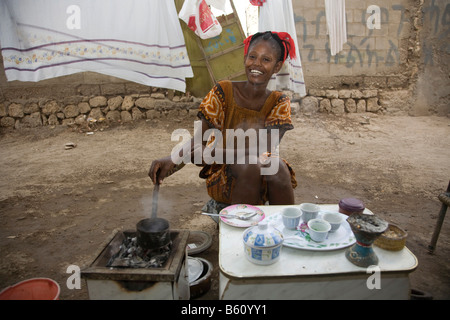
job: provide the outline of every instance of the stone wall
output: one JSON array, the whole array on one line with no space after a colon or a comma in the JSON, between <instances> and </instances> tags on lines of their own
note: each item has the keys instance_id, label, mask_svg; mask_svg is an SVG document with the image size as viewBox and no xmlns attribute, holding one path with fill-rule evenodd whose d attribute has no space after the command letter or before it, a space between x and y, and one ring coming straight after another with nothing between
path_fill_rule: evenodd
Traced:
<instances>
[{"instance_id":1,"label":"stone wall","mask_svg":"<svg viewBox=\"0 0 450 320\"><path fill-rule=\"evenodd\" d=\"M107 121L120 123L148 119L173 120L189 118L195 119L201 99L184 94L180 95L171 90L153 88L151 93L140 93L125 95L109 95L75 96L62 99L34 98L16 100L9 103L4 102L0 103L0 127L15 128L64 125L69 126L76 125L81 126L95 122ZM397 101L399 105L408 103L409 95L408 90L389 91L374 89L363 90L351 89L332 90L310 89L306 97L299 99L291 91L284 92L292 99L292 115L296 116L306 113L314 113L319 112L340 115L347 113L362 113L366 112L379 113L402 113L402 108L392 106L392 101Z\"/></svg>"},{"instance_id":2,"label":"stone wall","mask_svg":"<svg viewBox=\"0 0 450 320\"><path fill-rule=\"evenodd\" d=\"M397 114L406 114L405 110L410 102L411 98L408 90L390 90L368 89L363 90L353 89L343 89L339 90L329 89L325 90L319 89L310 89L307 96L300 100L298 111L301 113L312 113L316 112L329 113L338 115L342 115L346 113L362 113L367 112L388 114L392 115ZM293 109L297 108L294 104Z\"/></svg>"},{"instance_id":3,"label":"stone wall","mask_svg":"<svg viewBox=\"0 0 450 320\"><path fill-rule=\"evenodd\" d=\"M417 66L417 74L413 87L415 95L414 104L411 114L416 115L427 115L431 113L444 114L450 115L450 6L450 1L446 0L422 0L420 10L414 21L414 26L419 32L415 40L418 45L414 48L420 53L420 62Z\"/></svg>"},{"instance_id":4,"label":"stone wall","mask_svg":"<svg viewBox=\"0 0 450 320\"><path fill-rule=\"evenodd\" d=\"M347 89L370 90L378 90L377 98L382 110L394 114L425 115L433 114L444 115L450 114L450 65L450 4L448 0L345 0L346 10L348 40L341 52L334 56L330 54L325 12L323 0L299 1L293 0L294 17L305 80L308 89L335 90ZM341 111L341 103L334 100L339 107ZM380 22L377 27L373 22Z\"/></svg>"},{"instance_id":5,"label":"stone wall","mask_svg":"<svg viewBox=\"0 0 450 320\"><path fill-rule=\"evenodd\" d=\"M127 122L145 119L168 119L172 120L189 117L195 118L197 114L200 100L188 95L175 95L174 91L154 88L152 93L141 93L125 95L76 96L60 100L39 98L21 99L15 102L7 103L0 103L0 126L3 127L19 129L25 127L31 127L64 125L69 126L75 125L82 126L92 123L105 121L110 122Z\"/></svg>"},{"instance_id":6,"label":"stone wall","mask_svg":"<svg viewBox=\"0 0 450 320\"><path fill-rule=\"evenodd\" d=\"M349 86L365 88L375 85L379 88L391 88L408 87L411 73L415 63L410 63L414 54L413 50L409 51L410 47L415 48L415 32L413 22L419 4L414 0L345 0L346 14L347 42L343 45L343 49L334 56L330 54L330 38L327 30L324 0L297 1L293 0L293 4L298 41L307 82L311 86L324 88L332 86L339 88Z\"/></svg>"}]
</instances>

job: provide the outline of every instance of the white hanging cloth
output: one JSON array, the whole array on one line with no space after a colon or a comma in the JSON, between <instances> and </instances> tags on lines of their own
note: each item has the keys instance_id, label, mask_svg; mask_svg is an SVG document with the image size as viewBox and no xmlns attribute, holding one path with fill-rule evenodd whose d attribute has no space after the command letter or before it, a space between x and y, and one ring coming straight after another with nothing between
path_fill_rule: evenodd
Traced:
<instances>
[{"instance_id":1,"label":"white hanging cloth","mask_svg":"<svg viewBox=\"0 0 450 320\"><path fill-rule=\"evenodd\" d=\"M292 0L268 0L260 7L259 24L259 31L262 32L266 31L287 32L294 39L296 52L296 58L293 60L289 58L286 60L282 68L278 74L272 76L272 78L268 85L268 89L273 90L277 90L288 89L299 94L302 97L306 95L306 90L303 73L295 25L292 4Z\"/></svg>"},{"instance_id":2,"label":"white hanging cloth","mask_svg":"<svg viewBox=\"0 0 450 320\"><path fill-rule=\"evenodd\" d=\"M7 80L36 81L87 71L92 71L151 86L173 89L184 92L186 88L185 78L193 77L192 70L174 1L160 0L76 0L72 1L30 0L1 0L0 5L0 43Z\"/></svg>"},{"instance_id":3,"label":"white hanging cloth","mask_svg":"<svg viewBox=\"0 0 450 320\"><path fill-rule=\"evenodd\" d=\"M325 7L327 27L327 31L329 35L329 39L331 55L333 56L343 50L343 46L347 41L346 19L345 10L345 0L325 0Z\"/></svg>"},{"instance_id":4,"label":"white hanging cloth","mask_svg":"<svg viewBox=\"0 0 450 320\"><path fill-rule=\"evenodd\" d=\"M211 6L215 8L224 12L226 11L226 8L227 0L206 0L206 3Z\"/></svg>"}]
</instances>

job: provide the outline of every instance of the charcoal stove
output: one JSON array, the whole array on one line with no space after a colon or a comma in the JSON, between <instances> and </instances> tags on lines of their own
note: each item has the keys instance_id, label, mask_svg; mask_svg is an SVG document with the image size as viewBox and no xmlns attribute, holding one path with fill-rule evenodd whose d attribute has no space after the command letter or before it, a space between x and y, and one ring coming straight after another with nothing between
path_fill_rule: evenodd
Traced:
<instances>
[{"instance_id":1,"label":"charcoal stove","mask_svg":"<svg viewBox=\"0 0 450 320\"><path fill-rule=\"evenodd\" d=\"M115 299L128 300L166 299L171 300L190 299L189 281L186 264L187 264L187 245L189 234L189 230L170 230L171 246L170 254L162 267L149 267L145 268L127 267L108 267L113 257L120 251L120 247L126 238L132 237L136 237L136 231L119 231L115 230L102 249L100 253L94 261L86 268L81 271L81 276L86 279L89 297L92 300L111 300Z\"/></svg>"}]
</instances>

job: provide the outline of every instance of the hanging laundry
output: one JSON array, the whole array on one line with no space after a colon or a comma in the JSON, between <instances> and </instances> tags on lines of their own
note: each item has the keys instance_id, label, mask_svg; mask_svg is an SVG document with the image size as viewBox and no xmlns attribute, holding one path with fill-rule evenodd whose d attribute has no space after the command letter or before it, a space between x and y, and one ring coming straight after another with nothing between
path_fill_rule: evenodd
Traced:
<instances>
[{"instance_id":1,"label":"hanging laundry","mask_svg":"<svg viewBox=\"0 0 450 320\"><path fill-rule=\"evenodd\" d=\"M0 42L6 76L8 80L37 81L80 72L91 71L151 86L173 89L184 92L186 88L186 78L193 77L192 70L174 1L160 0L84 0L62 1L28 0L1 0L0 5Z\"/></svg>"},{"instance_id":2,"label":"hanging laundry","mask_svg":"<svg viewBox=\"0 0 450 320\"><path fill-rule=\"evenodd\" d=\"M306 95L306 90L298 44L293 11L291 0L271 0L263 3L260 9L259 24L259 31L262 32L267 31L286 32L290 34L294 41L296 50L295 51L295 59L287 59L279 73L272 76L272 78L268 85L268 89L273 90L277 90L288 89L299 94L302 97Z\"/></svg>"},{"instance_id":3,"label":"hanging laundry","mask_svg":"<svg viewBox=\"0 0 450 320\"><path fill-rule=\"evenodd\" d=\"M185 1L179 13L179 18L184 21L191 30L202 39L207 39L215 37L221 34L222 28L220 24L215 16L210 9L206 1L204 0L185 0Z\"/></svg>"},{"instance_id":4,"label":"hanging laundry","mask_svg":"<svg viewBox=\"0 0 450 320\"><path fill-rule=\"evenodd\" d=\"M345 10L345 0L325 0L325 7L327 27L327 32L329 35L329 39L331 55L333 56L343 50L343 46L347 41L346 19Z\"/></svg>"},{"instance_id":5,"label":"hanging laundry","mask_svg":"<svg viewBox=\"0 0 450 320\"><path fill-rule=\"evenodd\" d=\"M213 7L224 12L226 11L226 5L228 0L206 0L206 2L208 5Z\"/></svg>"}]
</instances>

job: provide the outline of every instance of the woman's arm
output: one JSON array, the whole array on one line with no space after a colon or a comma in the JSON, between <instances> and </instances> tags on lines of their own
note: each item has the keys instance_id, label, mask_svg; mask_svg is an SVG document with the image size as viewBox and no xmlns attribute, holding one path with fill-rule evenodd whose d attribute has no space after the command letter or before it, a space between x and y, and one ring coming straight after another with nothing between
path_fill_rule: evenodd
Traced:
<instances>
[{"instance_id":1,"label":"woman's arm","mask_svg":"<svg viewBox=\"0 0 450 320\"><path fill-rule=\"evenodd\" d=\"M150 178L154 184L161 184L164 179L182 168L186 164L183 160L181 163L177 164L172 160L172 154L167 156L153 161L148 174ZM178 156L185 159L189 158L193 164L194 162L194 157L196 150L200 149L202 154L206 144L206 141L202 141L202 143L198 144L196 139L192 138L183 145L180 149ZM201 136L203 137L205 131L209 129L209 126L206 120L202 119ZM188 155L183 155L183 150L188 150Z\"/></svg>"}]
</instances>

